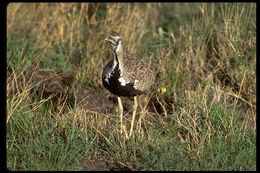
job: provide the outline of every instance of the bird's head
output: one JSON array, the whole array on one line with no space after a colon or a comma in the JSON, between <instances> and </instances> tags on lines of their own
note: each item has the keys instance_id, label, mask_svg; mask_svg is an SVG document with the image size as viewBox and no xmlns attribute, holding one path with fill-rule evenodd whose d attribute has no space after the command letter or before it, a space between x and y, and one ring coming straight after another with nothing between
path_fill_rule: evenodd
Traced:
<instances>
[{"instance_id":1,"label":"bird's head","mask_svg":"<svg viewBox=\"0 0 260 173\"><path fill-rule=\"evenodd\" d=\"M115 31L111 31L109 34L108 38L106 39L105 40L109 42L112 50L113 52L117 52L117 50L120 46L121 48L121 39L120 35L116 32Z\"/></svg>"}]
</instances>

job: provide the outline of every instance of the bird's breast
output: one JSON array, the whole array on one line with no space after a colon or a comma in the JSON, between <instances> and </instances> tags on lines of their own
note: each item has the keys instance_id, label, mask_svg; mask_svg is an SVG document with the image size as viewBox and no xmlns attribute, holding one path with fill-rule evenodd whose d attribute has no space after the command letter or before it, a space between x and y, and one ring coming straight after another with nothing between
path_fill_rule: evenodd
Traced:
<instances>
[{"instance_id":1,"label":"bird's breast","mask_svg":"<svg viewBox=\"0 0 260 173\"><path fill-rule=\"evenodd\" d=\"M104 67L102 77L102 82L105 88L111 92L112 93L118 96L122 96L129 97L139 95L143 93L143 92L135 88L135 82L128 81L127 79L122 76L120 70L119 71L119 66L118 62L113 70L112 71L113 63L111 61Z\"/></svg>"}]
</instances>

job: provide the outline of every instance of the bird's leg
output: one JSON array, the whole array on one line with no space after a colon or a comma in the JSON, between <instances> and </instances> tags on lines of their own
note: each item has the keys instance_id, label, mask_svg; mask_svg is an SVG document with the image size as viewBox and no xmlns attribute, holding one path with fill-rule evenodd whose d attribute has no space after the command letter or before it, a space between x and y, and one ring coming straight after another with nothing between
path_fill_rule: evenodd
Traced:
<instances>
[{"instance_id":1,"label":"bird's leg","mask_svg":"<svg viewBox=\"0 0 260 173\"><path fill-rule=\"evenodd\" d=\"M129 134L129 138L131 136L133 129L134 122L137 108L138 104L137 106L137 98L138 97L134 96L134 100L133 111L131 125Z\"/></svg>"},{"instance_id":2,"label":"bird's leg","mask_svg":"<svg viewBox=\"0 0 260 173\"><path fill-rule=\"evenodd\" d=\"M118 109L120 121L120 133L124 132L123 131L123 106L121 100L121 98L120 97L116 97L118 98Z\"/></svg>"}]
</instances>

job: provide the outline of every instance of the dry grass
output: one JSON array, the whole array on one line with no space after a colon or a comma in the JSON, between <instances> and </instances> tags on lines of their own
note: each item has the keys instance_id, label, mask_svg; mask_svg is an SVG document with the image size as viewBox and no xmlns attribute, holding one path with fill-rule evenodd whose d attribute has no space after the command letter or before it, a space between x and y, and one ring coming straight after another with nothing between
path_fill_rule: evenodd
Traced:
<instances>
[{"instance_id":1,"label":"dry grass","mask_svg":"<svg viewBox=\"0 0 260 173\"><path fill-rule=\"evenodd\" d=\"M132 163L139 165L138 170L255 170L256 93L256 31L256 5L239 3L231 4L198 4L163 4L81 3L37 3L11 3L7 9L7 60L8 64L7 91L7 134L8 168L16 170L40 170L89 169L80 164L83 159L102 155L118 161L132 170L138 169ZM119 134L119 119L116 111L104 113L89 110L79 106L77 102L69 103L70 97L66 93L75 93L75 89L79 86L95 92L104 90L100 80L102 67L112 57L104 40L110 30L116 30L122 35L126 51L152 61L157 75L156 83L148 95L141 96L133 138L128 140ZM73 81L69 79L70 84L56 83L69 90L60 95L49 93L46 98L38 86L47 81L36 75L38 70L52 70L61 75L72 74ZM124 116L124 121L130 121L131 109ZM37 77L37 83L33 82Z\"/></svg>"}]
</instances>

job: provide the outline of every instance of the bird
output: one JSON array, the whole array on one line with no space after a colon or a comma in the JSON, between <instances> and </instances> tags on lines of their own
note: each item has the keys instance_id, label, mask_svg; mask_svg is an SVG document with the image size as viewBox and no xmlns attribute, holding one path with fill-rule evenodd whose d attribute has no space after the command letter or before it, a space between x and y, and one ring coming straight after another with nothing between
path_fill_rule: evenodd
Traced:
<instances>
[{"instance_id":1,"label":"bird","mask_svg":"<svg viewBox=\"0 0 260 173\"><path fill-rule=\"evenodd\" d=\"M109 44L112 52L113 58L104 66L102 74L102 83L105 88L113 94L117 96L118 104L118 111L120 119L120 123L121 133L123 132L123 107L122 102L120 97L134 97L134 101L133 108L132 117L129 135L126 136L130 137L132 135L135 117L138 104L137 101L137 96L146 93L151 87L155 81L155 74L148 62L142 59L138 59L135 57L124 52L122 44L123 42L121 37L118 32L114 31L110 31L108 36L109 37L105 39Z\"/></svg>"}]
</instances>

